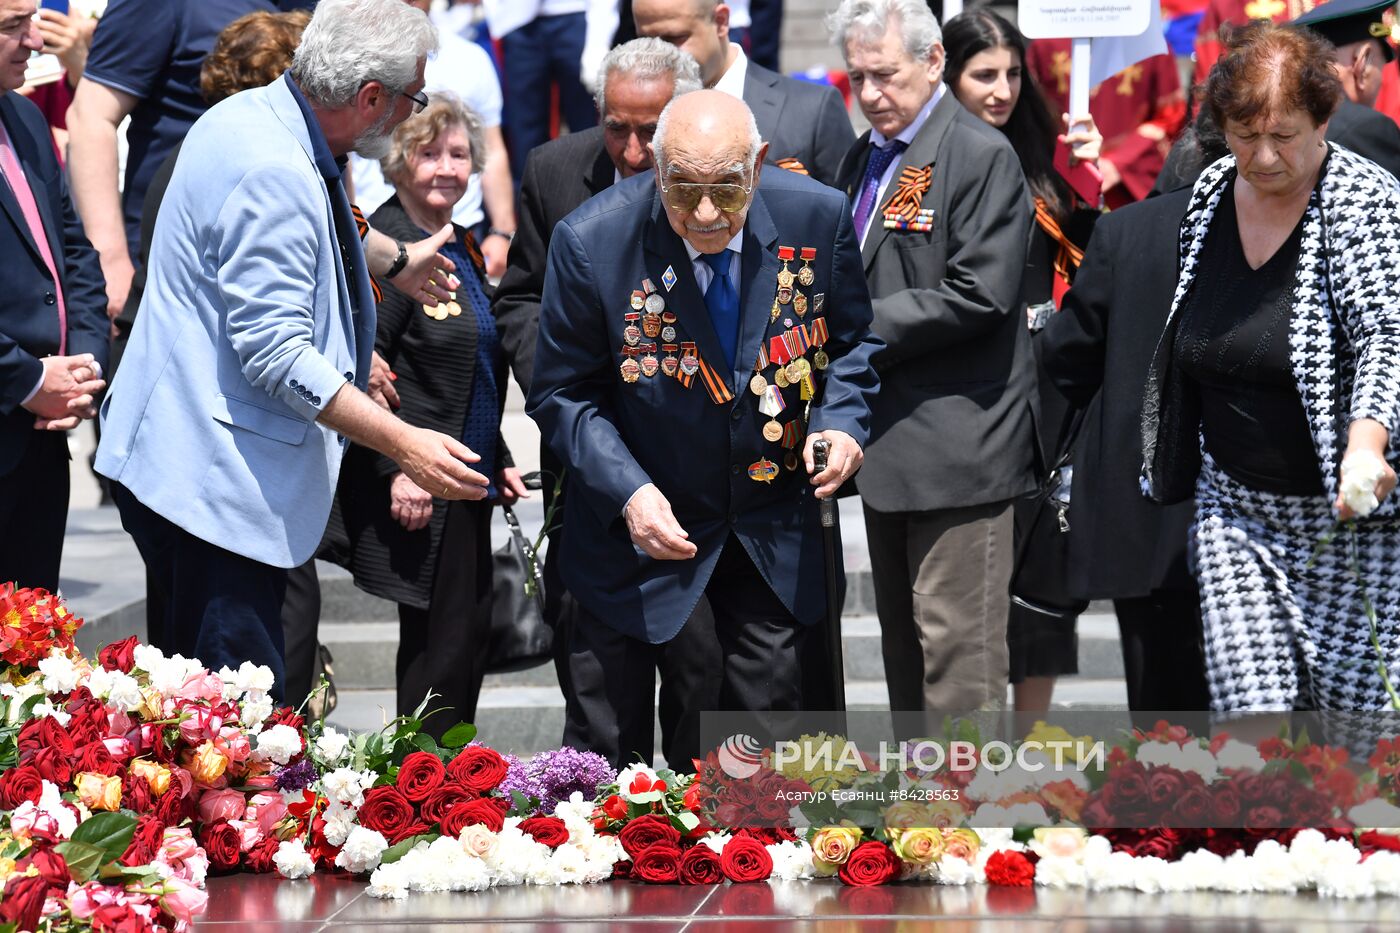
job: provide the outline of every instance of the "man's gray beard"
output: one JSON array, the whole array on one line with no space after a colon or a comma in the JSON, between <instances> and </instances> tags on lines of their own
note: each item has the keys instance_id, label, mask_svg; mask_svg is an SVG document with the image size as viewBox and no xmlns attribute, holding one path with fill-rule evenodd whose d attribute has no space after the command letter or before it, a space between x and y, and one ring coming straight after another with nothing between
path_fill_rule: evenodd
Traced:
<instances>
[{"instance_id":1,"label":"man's gray beard","mask_svg":"<svg viewBox=\"0 0 1400 933\"><path fill-rule=\"evenodd\" d=\"M392 108L384 114L376 123L364 131L355 141L353 151L363 158L375 161L381 160L389 154L391 148L393 131L384 131L392 115Z\"/></svg>"}]
</instances>

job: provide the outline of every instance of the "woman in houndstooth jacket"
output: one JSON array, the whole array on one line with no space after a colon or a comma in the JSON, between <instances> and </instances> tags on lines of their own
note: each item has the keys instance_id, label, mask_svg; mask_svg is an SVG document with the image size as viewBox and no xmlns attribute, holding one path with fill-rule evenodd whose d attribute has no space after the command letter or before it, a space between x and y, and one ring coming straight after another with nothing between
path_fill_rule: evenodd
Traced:
<instances>
[{"instance_id":1,"label":"woman in houndstooth jacket","mask_svg":"<svg viewBox=\"0 0 1400 933\"><path fill-rule=\"evenodd\" d=\"M1206 86L1205 104L1225 132L1232 154L1209 168L1198 181L1180 232L1181 272L1172 311L1148 378L1143 419L1145 491L1159 503L1197 495L1195 554L1201 589L1211 703L1216 710L1377 709L1387 705L1361 597L1368 594L1377 612L1382 653L1392 668L1400 657L1400 520L1391 499L1396 475L1387 465L1375 491L1382 505L1358 524L1354 543L1336 542L1313 559L1319 541L1349 512L1339 494L1339 472L1346 459L1373 454L1384 460L1394 456L1400 404L1400 189L1388 172L1323 138L1341 94L1326 44L1304 31L1256 22L1234 31Z\"/></svg>"}]
</instances>

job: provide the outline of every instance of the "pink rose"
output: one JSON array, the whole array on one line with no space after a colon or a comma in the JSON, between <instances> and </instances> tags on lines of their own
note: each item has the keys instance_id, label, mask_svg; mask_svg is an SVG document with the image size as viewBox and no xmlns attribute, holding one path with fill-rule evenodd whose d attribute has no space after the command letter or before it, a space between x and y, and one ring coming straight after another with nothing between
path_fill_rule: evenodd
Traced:
<instances>
[{"instance_id":1,"label":"pink rose","mask_svg":"<svg viewBox=\"0 0 1400 933\"><path fill-rule=\"evenodd\" d=\"M191 745L199 745L208 740L215 738L223 724L223 719L211 710L203 707L193 707L182 710L186 718L178 725L183 740Z\"/></svg>"},{"instance_id":2,"label":"pink rose","mask_svg":"<svg viewBox=\"0 0 1400 933\"><path fill-rule=\"evenodd\" d=\"M198 798L198 810L200 822L207 824L221 819L230 820L242 818L245 812L247 802L242 792L235 790L227 790L207 791Z\"/></svg>"},{"instance_id":3,"label":"pink rose","mask_svg":"<svg viewBox=\"0 0 1400 933\"><path fill-rule=\"evenodd\" d=\"M180 922L192 924L197 917L203 913L207 905L208 898L206 893L193 885L176 878L167 878L164 884L164 891L160 898L160 906Z\"/></svg>"},{"instance_id":4,"label":"pink rose","mask_svg":"<svg viewBox=\"0 0 1400 933\"><path fill-rule=\"evenodd\" d=\"M185 827L166 828L163 835L159 856L171 862L182 861L192 857L198 853L199 847L190 829Z\"/></svg>"},{"instance_id":5,"label":"pink rose","mask_svg":"<svg viewBox=\"0 0 1400 933\"><path fill-rule=\"evenodd\" d=\"M211 702L217 702L222 699L223 683L217 674L207 670L203 670L198 673L190 676L176 693L180 699L193 700L205 700Z\"/></svg>"},{"instance_id":6,"label":"pink rose","mask_svg":"<svg viewBox=\"0 0 1400 933\"><path fill-rule=\"evenodd\" d=\"M233 764L245 762L252 755L252 749L247 734L240 728L236 726L225 726L220 731L216 743L225 753Z\"/></svg>"},{"instance_id":7,"label":"pink rose","mask_svg":"<svg viewBox=\"0 0 1400 933\"><path fill-rule=\"evenodd\" d=\"M124 735L135 729L135 724L129 715L125 712L120 710L111 713L108 717L108 733L115 736Z\"/></svg>"},{"instance_id":8,"label":"pink rose","mask_svg":"<svg viewBox=\"0 0 1400 933\"><path fill-rule=\"evenodd\" d=\"M261 841L264 835L257 823L235 818L228 823L238 832L240 841L239 846L240 852L247 853Z\"/></svg>"},{"instance_id":9,"label":"pink rose","mask_svg":"<svg viewBox=\"0 0 1400 933\"><path fill-rule=\"evenodd\" d=\"M104 746L111 757L120 764L124 764L134 756L134 749L129 741L122 736L106 738L102 740Z\"/></svg>"},{"instance_id":10,"label":"pink rose","mask_svg":"<svg viewBox=\"0 0 1400 933\"><path fill-rule=\"evenodd\" d=\"M276 777L270 772L267 773L246 775L242 782L244 787L261 791L274 789L276 786Z\"/></svg>"},{"instance_id":11,"label":"pink rose","mask_svg":"<svg viewBox=\"0 0 1400 933\"><path fill-rule=\"evenodd\" d=\"M254 820L263 834L272 833L274 826L287 814L287 806L280 793L264 791L256 794L249 799L247 808L243 819Z\"/></svg>"}]
</instances>

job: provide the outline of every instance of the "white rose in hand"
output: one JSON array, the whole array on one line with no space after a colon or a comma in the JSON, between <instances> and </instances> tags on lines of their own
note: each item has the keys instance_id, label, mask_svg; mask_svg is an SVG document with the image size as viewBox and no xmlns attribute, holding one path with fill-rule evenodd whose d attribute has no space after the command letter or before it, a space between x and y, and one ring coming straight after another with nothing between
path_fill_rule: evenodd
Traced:
<instances>
[{"instance_id":1,"label":"white rose in hand","mask_svg":"<svg viewBox=\"0 0 1400 933\"><path fill-rule=\"evenodd\" d=\"M1377 485L1388 470L1385 461L1370 451L1359 451L1346 456L1341 467L1341 497L1346 506L1358 517L1365 517L1375 510L1380 503L1376 493Z\"/></svg>"}]
</instances>

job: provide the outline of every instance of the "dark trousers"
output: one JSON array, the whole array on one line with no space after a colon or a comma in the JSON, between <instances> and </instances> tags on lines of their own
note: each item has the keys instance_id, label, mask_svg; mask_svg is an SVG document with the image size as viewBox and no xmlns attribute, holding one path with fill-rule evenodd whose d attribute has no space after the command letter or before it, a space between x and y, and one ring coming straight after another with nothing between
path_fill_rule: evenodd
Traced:
<instances>
[{"instance_id":1,"label":"dark trousers","mask_svg":"<svg viewBox=\"0 0 1400 933\"><path fill-rule=\"evenodd\" d=\"M314 557L302 565L288 571L286 592L281 613L281 620L285 649L285 703L298 710L316 685L312 681L318 647L318 632L321 607L321 591Z\"/></svg>"},{"instance_id":2,"label":"dark trousers","mask_svg":"<svg viewBox=\"0 0 1400 933\"><path fill-rule=\"evenodd\" d=\"M722 657L708 600L702 596L697 607L675 638L660 647L656 666L660 677L657 710L663 756L674 768L689 770L691 760L701 755L699 740L699 711L717 709L721 679ZM564 531L560 522L566 489L562 487L558 498L554 497L555 479L565 470L551 450L541 444L541 467L545 512L557 501L556 511L543 570L546 596L545 615L554 632L554 663L561 690L567 701L573 692L569 672L570 635L582 610L563 584L558 568Z\"/></svg>"},{"instance_id":3,"label":"dark trousers","mask_svg":"<svg viewBox=\"0 0 1400 933\"><path fill-rule=\"evenodd\" d=\"M806 631L775 595L738 540L731 536L723 549L706 592L714 620L714 631L722 661L716 710L783 711L798 710L801 699L800 650ZM666 648L623 635L582 609L569 638L569 666L572 691L566 698L565 746L591 749L620 769L640 759L650 765L654 739L653 727L655 678ZM671 671L681 696L695 696L698 688L691 680L706 676L702 664L674 663ZM684 768L685 762L671 761L672 766Z\"/></svg>"},{"instance_id":4,"label":"dark trousers","mask_svg":"<svg viewBox=\"0 0 1400 933\"><path fill-rule=\"evenodd\" d=\"M27 439L24 453L16 467L0 479L0 576L0 583L15 583L22 588L42 588L54 592L58 591L61 560L70 492L69 457L66 433L35 431Z\"/></svg>"},{"instance_id":5,"label":"dark trousers","mask_svg":"<svg viewBox=\"0 0 1400 933\"><path fill-rule=\"evenodd\" d=\"M412 714L430 690L435 696L428 704L428 710L442 710L424 719L424 731L438 738L460 721L473 722L483 680L491 627L492 557L490 535L491 502L457 501L448 504L428 609L399 604L400 638L396 664L397 710L400 715Z\"/></svg>"},{"instance_id":6,"label":"dark trousers","mask_svg":"<svg viewBox=\"0 0 1400 933\"><path fill-rule=\"evenodd\" d=\"M269 667L274 675L273 699L281 702L285 681L281 613L287 586L287 570L261 563L218 547L187 532L140 503L123 485L114 482L111 489L125 529L133 538L155 584L165 596L164 630L171 641L170 650L198 660L214 672L225 666L236 669L245 661Z\"/></svg>"},{"instance_id":7,"label":"dark trousers","mask_svg":"<svg viewBox=\"0 0 1400 933\"><path fill-rule=\"evenodd\" d=\"M1130 711L1204 711L1210 709L1210 697L1205 673L1200 598L1196 589L1157 590L1145 597L1113 600L1119 623Z\"/></svg>"},{"instance_id":8,"label":"dark trousers","mask_svg":"<svg viewBox=\"0 0 1400 933\"><path fill-rule=\"evenodd\" d=\"M512 173L517 185L522 177L526 157L531 150L550 139L551 84L557 84L560 115L571 131L581 131L597 124L597 115L592 98L580 80L580 66L586 29L585 13L576 13L554 16L541 16L509 33L502 39L504 80L505 123Z\"/></svg>"}]
</instances>

